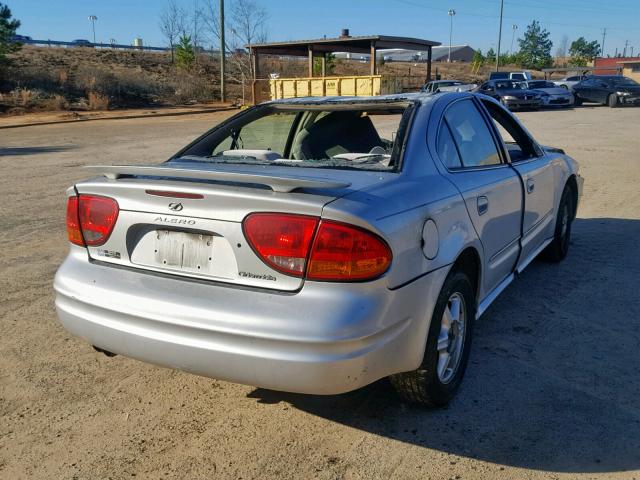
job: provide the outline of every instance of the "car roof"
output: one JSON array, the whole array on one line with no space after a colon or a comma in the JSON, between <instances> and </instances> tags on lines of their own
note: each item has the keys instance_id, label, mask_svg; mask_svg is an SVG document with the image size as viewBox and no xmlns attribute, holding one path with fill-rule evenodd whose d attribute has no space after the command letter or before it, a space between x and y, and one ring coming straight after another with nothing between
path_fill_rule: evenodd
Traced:
<instances>
[{"instance_id":1,"label":"car roof","mask_svg":"<svg viewBox=\"0 0 640 480\"><path fill-rule=\"evenodd\" d=\"M280 105L303 106L308 105L312 106L327 105L378 105L404 103L414 103L427 104L445 96L469 97L475 94L468 92L452 92L430 93L420 91L418 92L392 94L377 96L336 96L314 97L306 97L282 99L274 100L262 103L261 105Z\"/></svg>"}]
</instances>

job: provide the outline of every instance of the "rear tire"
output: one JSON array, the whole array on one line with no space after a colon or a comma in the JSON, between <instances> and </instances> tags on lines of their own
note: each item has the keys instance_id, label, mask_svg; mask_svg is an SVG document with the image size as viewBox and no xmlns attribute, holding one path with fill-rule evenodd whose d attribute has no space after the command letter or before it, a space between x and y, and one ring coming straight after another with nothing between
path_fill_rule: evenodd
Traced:
<instances>
[{"instance_id":1,"label":"rear tire","mask_svg":"<svg viewBox=\"0 0 640 480\"><path fill-rule=\"evenodd\" d=\"M454 396L464 375L471 346L472 328L476 312L475 294L469 277L461 271L452 270L446 278L435 307L431 321L422 364L417 370L391 375L390 380L400 397L409 402L429 407L440 407L446 405Z\"/></svg>"},{"instance_id":2,"label":"rear tire","mask_svg":"<svg viewBox=\"0 0 640 480\"><path fill-rule=\"evenodd\" d=\"M547 247L543 252L543 258L548 261L556 263L562 261L566 256L568 252L570 243L571 231L572 222L574 218L573 194L569 186L565 186L560 202L557 215L553 241Z\"/></svg>"},{"instance_id":3,"label":"rear tire","mask_svg":"<svg viewBox=\"0 0 640 480\"><path fill-rule=\"evenodd\" d=\"M617 95L615 94L610 94L607 99L607 105L612 108L614 108L618 106L619 104L619 100Z\"/></svg>"}]
</instances>

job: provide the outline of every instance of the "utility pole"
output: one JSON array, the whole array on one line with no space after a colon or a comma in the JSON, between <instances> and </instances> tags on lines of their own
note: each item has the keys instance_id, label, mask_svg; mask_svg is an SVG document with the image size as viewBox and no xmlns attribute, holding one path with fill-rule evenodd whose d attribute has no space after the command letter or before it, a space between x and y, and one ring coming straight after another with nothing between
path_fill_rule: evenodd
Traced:
<instances>
[{"instance_id":1,"label":"utility pole","mask_svg":"<svg viewBox=\"0 0 640 480\"><path fill-rule=\"evenodd\" d=\"M500 54L501 38L502 30L503 16L503 12L504 0L501 0L500 13L499 30L499 34L497 47L496 60L496 72L499 71L499 62Z\"/></svg>"},{"instance_id":2,"label":"utility pole","mask_svg":"<svg viewBox=\"0 0 640 480\"><path fill-rule=\"evenodd\" d=\"M512 27L512 32L511 47L509 53L512 54L513 54L513 48L515 33L518 27L516 24L513 24Z\"/></svg>"},{"instance_id":3,"label":"utility pole","mask_svg":"<svg viewBox=\"0 0 640 480\"><path fill-rule=\"evenodd\" d=\"M449 11L448 9L448 14L450 17L450 33L449 44L448 59L448 63L452 62L451 61L451 57L452 37L453 17L456 13L455 10L451 9Z\"/></svg>"},{"instance_id":4,"label":"utility pole","mask_svg":"<svg viewBox=\"0 0 640 480\"><path fill-rule=\"evenodd\" d=\"M95 26L95 21L97 21L98 17L94 15L90 15L88 18L92 25L93 35L93 42L95 45L96 41Z\"/></svg>"},{"instance_id":5,"label":"utility pole","mask_svg":"<svg viewBox=\"0 0 640 480\"><path fill-rule=\"evenodd\" d=\"M607 28L603 28L602 35L601 52L600 52L602 57L604 57L605 56L604 49L606 33Z\"/></svg>"},{"instance_id":6,"label":"utility pole","mask_svg":"<svg viewBox=\"0 0 640 480\"><path fill-rule=\"evenodd\" d=\"M226 101L225 69L225 25L224 4L224 0L220 0L220 4L219 8L220 12L220 89L221 103Z\"/></svg>"}]
</instances>

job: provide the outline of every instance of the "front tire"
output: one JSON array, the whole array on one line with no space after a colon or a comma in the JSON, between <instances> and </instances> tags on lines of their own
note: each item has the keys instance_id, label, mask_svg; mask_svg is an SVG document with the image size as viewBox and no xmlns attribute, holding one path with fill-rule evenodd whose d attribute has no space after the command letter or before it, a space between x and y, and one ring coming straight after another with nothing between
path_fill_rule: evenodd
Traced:
<instances>
[{"instance_id":1,"label":"front tire","mask_svg":"<svg viewBox=\"0 0 640 480\"><path fill-rule=\"evenodd\" d=\"M574 105L576 106L580 106L583 104L583 100L577 95L574 92Z\"/></svg>"},{"instance_id":2,"label":"front tire","mask_svg":"<svg viewBox=\"0 0 640 480\"><path fill-rule=\"evenodd\" d=\"M574 218L574 209L572 192L569 186L565 186L559 205L554 234L554 237L552 241L543 252L543 258L548 261L556 263L562 261L566 256L568 252L570 244L571 230L572 222Z\"/></svg>"},{"instance_id":3,"label":"front tire","mask_svg":"<svg viewBox=\"0 0 640 480\"><path fill-rule=\"evenodd\" d=\"M614 108L618 106L619 104L619 100L617 95L615 94L610 94L607 99L607 104L610 108Z\"/></svg>"},{"instance_id":4,"label":"front tire","mask_svg":"<svg viewBox=\"0 0 640 480\"><path fill-rule=\"evenodd\" d=\"M400 397L409 402L429 407L438 407L446 405L454 396L464 375L468 361L471 344L473 322L476 314L475 294L469 277L462 271L452 270L447 277L438 298L432 317L422 363L417 370L391 375L390 380Z\"/></svg>"}]
</instances>

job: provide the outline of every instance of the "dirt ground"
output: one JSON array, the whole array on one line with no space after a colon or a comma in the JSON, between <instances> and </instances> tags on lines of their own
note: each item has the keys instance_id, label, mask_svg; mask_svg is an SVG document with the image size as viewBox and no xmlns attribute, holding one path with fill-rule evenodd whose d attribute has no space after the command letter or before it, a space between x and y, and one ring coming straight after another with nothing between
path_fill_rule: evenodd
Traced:
<instances>
[{"instance_id":1,"label":"dirt ground","mask_svg":"<svg viewBox=\"0 0 640 480\"><path fill-rule=\"evenodd\" d=\"M384 380L347 396L321 397L285 394L193 376L120 357L107 358L62 330L54 314L52 279L68 248L64 230L65 188L85 176L81 164L159 162L201 132L226 117L227 113L149 119L101 121L0 130L0 267L0 478L73 479L120 478L211 479L372 479L376 478L421 479L640 479L640 310L637 291L640 278L640 108L585 107L567 111L530 112L519 115L541 143L562 147L581 162L586 184L569 257L559 266L536 262L500 297L476 325L470 364L460 393L447 409L431 411L400 404Z\"/></svg>"}]
</instances>

